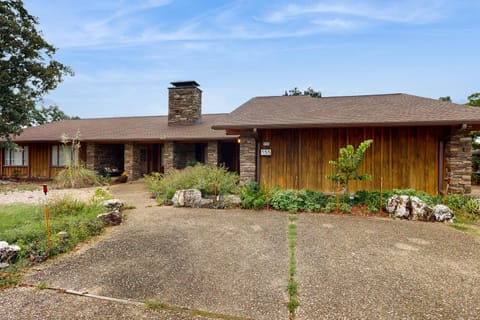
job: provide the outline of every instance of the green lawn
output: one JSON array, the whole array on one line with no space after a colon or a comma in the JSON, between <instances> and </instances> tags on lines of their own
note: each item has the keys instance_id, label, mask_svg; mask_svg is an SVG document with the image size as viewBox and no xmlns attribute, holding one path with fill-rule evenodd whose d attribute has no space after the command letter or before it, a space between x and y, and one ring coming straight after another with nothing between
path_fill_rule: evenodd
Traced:
<instances>
[{"instance_id":1,"label":"green lawn","mask_svg":"<svg viewBox=\"0 0 480 320\"><path fill-rule=\"evenodd\" d=\"M48 246L45 216L45 205L32 205L18 204L0 205L0 240L19 245L21 250L9 268L2 270L10 275L10 279L0 279L0 286L15 283L11 280L21 268L44 260L49 257L66 251L76 244L102 232L104 225L96 216L100 213L106 212L104 208L99 206L95 203L85 203L66 197L50 204L49 211L51 234L51 244ZM58 234L61 230L67 232L70 236L65 240L59 239Z\"/></svg>"}]
</instances>

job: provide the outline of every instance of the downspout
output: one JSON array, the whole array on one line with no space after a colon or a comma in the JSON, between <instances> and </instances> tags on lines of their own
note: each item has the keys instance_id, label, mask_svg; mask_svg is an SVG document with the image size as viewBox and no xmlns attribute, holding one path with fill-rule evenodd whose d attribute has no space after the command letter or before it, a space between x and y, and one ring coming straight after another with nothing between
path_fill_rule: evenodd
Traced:
<instances>
[{"instance_id":1,"label":"downspout","mask_svg":"<svg viewBox=\"0 0 480 320\"><path fill-rule=\"evenodd\" d=\"M256 170L255 177L256 182L260 184L260 150L260 144L259 142L257 128L254 128L253 131L254 134L253 135L255 139L255 143L256 147L255 149L256 157L256 162L255 166Z\"/></svg>"},{"instance_id":2,"label":"downspout","mask_svg":"<svg viewBox=\"0 0 480 320\"><path fill-rule=\"evenodd\" d=\"M439 153L438 158L439 156L438 163L438 188L439 194L443 194L444 193L443 186L444 178L444 174L445 146L445 141L441 140L439 143Z\"/></svg>"}]
</instances>

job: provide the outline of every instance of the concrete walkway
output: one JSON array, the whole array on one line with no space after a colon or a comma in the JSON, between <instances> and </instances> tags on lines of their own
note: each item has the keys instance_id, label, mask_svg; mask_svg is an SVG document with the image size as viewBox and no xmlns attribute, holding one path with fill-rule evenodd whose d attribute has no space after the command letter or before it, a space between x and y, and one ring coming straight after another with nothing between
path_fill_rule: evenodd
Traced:
<instances>
[{"instance_id":1,"label":"concrete walkway","mask_svg":"<svg viewBox=\"0 0 480 320\"><path fill-rule=\"evenodd\" d=\"M128 219L118 227L111 228L97 241L79 250L31 271L23 281L34 285L45 281L49 286L140 302L150 299L193 310L204 310L211 313L201 316L186 312L150 311L144 306L73 296L48 290L39 291L31 288L18 288L0 291L0 306L10 306L1 319L36 319L51 318L92 319L211 319L217 316L222 319L288 319L286 286L288 277L287 214L278 212L259 212L236 210L200 210L157 207L141 184L135 183L113 187L114 194L137 208L128 212ZM480 312L480 239L462 233L442 224L395 221L384 219L301 213L298 217L297 272L300 305L296 319L477 319Z\"/></svg>"}]
</instances>

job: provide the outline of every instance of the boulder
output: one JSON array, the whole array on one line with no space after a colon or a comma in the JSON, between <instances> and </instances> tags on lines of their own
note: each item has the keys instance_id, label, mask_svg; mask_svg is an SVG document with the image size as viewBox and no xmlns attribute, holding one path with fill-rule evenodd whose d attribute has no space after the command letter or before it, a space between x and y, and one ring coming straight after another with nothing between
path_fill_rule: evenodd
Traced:
<instances>
[{"instance_id":1,"label":"boulder","mask_svg":"<svg viewBox=\"0 0 480 320\"><path fill-rule=\"evenodd\" d=\"M63 241L63 242L68 240L70 236L68 232L62 231L58 232L57 234L59 241Z\"/></svg>"},{"instance_id":2,"label":"boulder","mask_svg":"<svg viewBox=\"0 0 480 320\"><path fill-rule=\"evenodd\" d=\"M442 205L437 205L433 207L433 215L436 221L444 222L445 221L450 222L454 222L455 216L454 214L448 206Z\"/></svg>"},{"instance_id":3,"label":"boulder","mask_svg":"<svg viewBox=\"0 0 480 320\"><path fill-rule=\"evenodd\" d=\"M111 212L97 215L97 218L101 220L107 225L119 225L122 221L122 215L120 211L113 211Z\"/></svg>"},{"instance_id":4,"label":"boulder","mask_svg":"<svg viewBox=\"0 0 480 320\"><path fill-rule=\"evenodd\" d=\"M103 201L99 204L99 205L104 207L110 211L119 211L124 205L123 201L122 201L118 199L111 199Z\"/></svg>"},{"instance_id":5,"label":"boulder","mask_svg":"<svg viewBox=\"0 0 480 320\"><path fill-rule=\"evenodd\" d=\"M387 200L387 204L386 207L387 211L392 217L404 219L409 219L410 215L409 201L410 197L409 196L401 195L394 195Z\"/></svg>"},{"instance_id":6,"label":"boulder","mask_svg":"<svg viewBox=\"0 0 480 320\"><path fill-rule=\"evenodd\" d=\"M197 189L187 189L183 190L177 190L172 198L173 205L177 207L192 207L197 208L201 206L202 202L202 198L201 191Z\"/></svg>"},{"instance_id":7,"label":"boulder","mask_svg":"<svg viewBox=\"0 0 480 320\"><path fill-rule=\"evenodd\" d=\"M8 264L8 263L21 249L19 246L15 245L10 245L5 241L0 241L0 263L4 263Z\"/></svg>"},{"instance_id":8,"label":"boulder","mask_svg":"<svg viewBox=\"0 0 480 320\"><path fill-rule=\"evenodd\" d=\"M433 221L434 217L432 208L427 205L424 201L415 196L399 195L394 195L387 200L386 208L389 213L392 217L411 220L426 221Z\"/></svg>"},{"instance_id":9,"label":"boulder","mask_svg":"<svg viewBox=\"0 0 480 320\"><path fill-rule=\"evenodd\" d=\"M433 215L433 211L424 201L419 198L415 196L410 197L410 198L411 218L412 220L425 221L433 221L434 219Z\"/></svg>"},{"instance_id":10,"label":"boulder","mask_svg":"<svg viewBox=\"0 0 480 320\"><path fill-rule=\"evenodd\" d=\"M241 201L240 197L235 195L225 195L223 200L225 208L234 208L239 206Z\"/></svg>"}]
</instances>

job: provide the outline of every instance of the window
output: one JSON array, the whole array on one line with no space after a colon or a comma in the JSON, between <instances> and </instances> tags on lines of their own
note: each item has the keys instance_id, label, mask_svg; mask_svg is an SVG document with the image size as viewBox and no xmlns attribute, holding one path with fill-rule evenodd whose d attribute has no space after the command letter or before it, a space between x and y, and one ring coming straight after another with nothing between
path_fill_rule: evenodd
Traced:
<instances>
[{"instance_id":1,"label":"window","mask_svg":"<svg viewBox=\"0 0 480 320\"><path fill-rule=\"evenodd\" d=\"M51 148L51 165L54 167L60 167L70 165L72 164L75 165L78 163L78 153L69 145L53 145Z\"/></svg>"},{"instance_id":2,"label":"window","mask_svg":"<svg viewBox=\"0 0 480 320\"><path fill-rule=\"evenodd\" d=\"M28 166L28 146L25 146L18 149L4 149L4 165L7 166Z\"/></svg>"}]
</instances>

